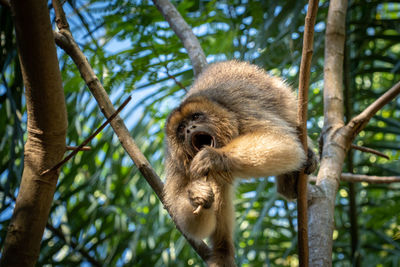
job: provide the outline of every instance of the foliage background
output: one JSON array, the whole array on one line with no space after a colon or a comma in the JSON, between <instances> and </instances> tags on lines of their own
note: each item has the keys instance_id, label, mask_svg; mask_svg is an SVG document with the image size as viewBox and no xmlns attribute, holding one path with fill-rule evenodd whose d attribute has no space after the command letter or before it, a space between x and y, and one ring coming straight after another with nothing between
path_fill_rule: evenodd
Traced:
<instances>
[{"instance_id":1,"label":"foliage background","mask_svg":"<svg viewBox=\"0 0 400 267\"><path fill-rule=\"evenodd\" d=\"M201 261L177 231L159 201L124 152L111 129L107 128L91 143L92 151L81 153L63 167L49 220L44 234L38 266L100 265L107 266L202 266ZM167 114L179 101L186 92L177 85L176 79L188 88L193 78L189 60L179 40L150 1L100 1L68 0L64 5L72 32L116 105L131 94L135 97L122 114L134 138L157 172L163 177L163 127ZM174 1L175 5L198 36L209 62L235 58L256 63L275 75L281 75L296 89L300 62L303 27L306 8L306 1L198 0L194 1ZM400 79L400 4L391 1L351 0L348 9L345 78L348 114L357 114ZM334 266L357 266L351 251L351 237L358 236L357 253L365 266L400 266L400 184L381 185L355 184L355 194L348 190L348 184L342 182L337 198L334 238ZM297 266L296 208L294 203L288 203L277 195L271 178L241 181L236 189L236 233L237 263L242 266ZM8 8L0 5L0 247L3 242L21 177L26 123L25 103L11 16ZM376 175L400 175L400 101L399 97L378 113L357 139L357 144L377 149L390 156L390 161L369 154L354 152L345 166L347 172ZM69 119L68 145L80 144L104 119L71 60L59 49L60 68L62 72ZM321 0L316 27L309 109L309 133L316 143L323 124L322 109L324 33L328 2ZM356 201L356 231L351 230L349 199L353 195ZM49 9L54 21L54 14L49 3Z\"/></svg>"}]
</instances>

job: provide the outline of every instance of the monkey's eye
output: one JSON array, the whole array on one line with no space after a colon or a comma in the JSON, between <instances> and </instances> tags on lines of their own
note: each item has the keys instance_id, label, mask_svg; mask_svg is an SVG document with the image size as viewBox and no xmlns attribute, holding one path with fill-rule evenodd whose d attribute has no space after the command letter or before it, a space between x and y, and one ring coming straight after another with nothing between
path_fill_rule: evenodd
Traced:
<instances>
[{"instance_id":1,"label":"monkey's eye","mask_svg":"<svg viewBox=\"0 0 400 267\"><path fill-rule=\"evenodd\" d=\"M180 124L177 129L178 133L182 133L184 131L185 127L183 124Z\"/></svg>"},{"instance_id":2,"label":"monkey's eye","mask_svg":"<svg viewBox=\"0 0 400 267\"><path fill-rule=\"evenodd\" d=\"M194 120L194 121L199 119L204 115L200 113L194 113L192 116L192 120Z\"/></svg>"}]
</instances>

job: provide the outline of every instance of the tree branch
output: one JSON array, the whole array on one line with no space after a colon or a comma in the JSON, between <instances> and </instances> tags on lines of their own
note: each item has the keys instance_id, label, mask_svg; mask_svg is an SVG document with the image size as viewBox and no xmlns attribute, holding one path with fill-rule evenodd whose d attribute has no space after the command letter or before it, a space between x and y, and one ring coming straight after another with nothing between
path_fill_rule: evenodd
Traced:
<instances>
[{"instance_id":1,"label":"tree branch","mask_svg":"<svg viewBox=\"0 0 400 267\"><path fill-rule=\"evenodd\" d=\"M343 108L343 62L347 0L331 0L329 6L326 31L325 48L324 83L324 125L321 137L322 143L322 151L321 162L315 189L321 196L313 198L309 202L309 235L310 257L310 266L332 266L332 249L333 243L332 236L334 228L334 211L336 195L338 189L341 172L346 152L342 130L344 113Z\"/></svg>"},{"instance_id":2,"label":"tree branch","mask_svg":"<svg viewBox=\"0 0 400 267\"><path fill-rule=\"evenodd\" d=\"M349 131L349 143L353 140L360 131L362 131L372 117L385 105L391 101L400 94L400 82L398 82L390 89L381 96L370 105L362 112L351 120L346 126Z\"/></svg>"},{"instance_id":3,"label":"tree branch","mask_svg":"<svg viewBox=\"0 0 400 267\"><path fill-rule=\"evenodd\" d=\"M67 129L67 117L64 93L56 50L54 43L47 4L45 0L12 0L11 7L17 40L20 63L24 82L27 111L27 129L28 135L24 150L24 169L18 195L12 217L8 229L2 253L0 266L34 266L39 255L40 244L49 214L58 178L59 172L53 172L44 176L40 176L41 171L55 164L62 158L65 151L65 145Z\"/></svg>"},{"instance_id":4,"label":"tree branch","mask_svg":"<svg viewBox=\"0 0 400 267\"><path fill-rule=\"evenodd\" d=\"M347 1L336 1L330 3L329 8L326 30L325 50L324 81L324 106L325 126L334 127L341 126L345 123L343 123L343 68L344 48L345 30L345 19L346 9L342 9L347 6Z\"/></svg>"},{"instance_id":5,"label":"tree branch","mask_svg":"<svg viewBox=\"0 0 400 267\"><path fill-rule=\"evenodd\" d=\"M299 125L299 131L300 139L303 145L304 150L307 154L308 149L307 138L307 122L308 100L308 93L310 77L311 59L312 61L313 47L314 28L318 7L318 0L309 0L307 14L305 20L305 27L303 41L302 57L301 61L299 79L299 88L298 111L297 117ZM308 236L307 195L307 175L305 174L304 169L300 172L297 186L298 198L297 204L298 214L298 240L299 262L300 266L308 266L309 259Z\"/></svg>"},{"instance_id":6,"label":"tree branch","mask_svg":"<svg viewBox=\"0 0 400 267\"><path fill-rule=\"evenodd\" d=\"M82 52L69 31L64 29L65 30L60 30L60 33L54 33L55 41L72 59L76 65L83 79L92 93L106 118L116 111L115 110L105 90ZM127 128L121 118L118 115L111 123L111 125L118 137L121 144L158 197L163 204L163 183L140 150L132 138ZM210 255L210 248L203 242L197 242L189 238L183 233L175 222L177 228L185 237L189 243L204 261L207 261Z\"/></svg>"},{"instance_id":7,"label":"tree branch","mask_svg":"<svg viewBox=\"0 0 400 267\"><path fill-rule=\"evenodd\" d=\"M154 4L167 21L175 33L179 38L182 42L188 54L193 66L194 75L196 78L207 65L207 61L203 50L197 38L193 33L192 29L186 22L181 15L173 5L167 0L153 0Z\"/></svg>"},{"instance_id":8,"label":"tree branch","mask_svg":"<svg viewBox=\"0 0 400 267\"><path fill-rule=\"evenodd\" d=\"M76 146L66 146L66 149L69 150L76 150L83 151L87 151L91 150L91 147L89 146L84 146L80 148Z\"/></svg>"},{"instance_id":9,"label":"tree branch","mask_svg":"<svg viewBox=\"0 0 400 267\"><path fill-rule=\"evenodd\" d=\"M87 144L95 137L113 120L122 110L128 103L131 99L131 96L129 96L113 114L93 133L87 138L67 156L62 160L58 163L52 167L42 172L41 175L44 175L52 171L58 170L58 169L74 156L85 147L86 143Z\"/></svg>"},{"instance_id":10,"label":"tree branch","mask_svg":"<svg viewBox=\"0 0 400 267\"><path fill-rule=\"evenodd\" d=\"M352 182L352 183L359 182L364 182L374 184L381 184L396 183L400 182L400 176L372 176L359 174L343 173L342 172L340 179L341 181ZM316 182L317 178L318 177L312 176L310 176L309 179L312 182Z\"/></svg>"},{"instance_id":11,"label":"tree branch","mask_svg":"<svg viewBox=\"0 0 400 267\"><path fill-rule=\"evenodd\" d=\"M395 183L400 182L400 176L373 176L357 174L346 173L342 173L341 178L342 181L355 182L364 182L376 184L391 183Z\"/></svg>"},{"instance_id":12,"label":"tree branch","mask_svg":"<svg viewBox=\"0 0 400 267\"><path fill-rule=\"evenodd\" d=\"M384 158L388 160L390 159L389 156L388 156L383 153L373 149L367 147L359 146L352 144L351 143L351 148L357 150L364 152L371 153L379 156Z\"/></svg>"}]
</instances>

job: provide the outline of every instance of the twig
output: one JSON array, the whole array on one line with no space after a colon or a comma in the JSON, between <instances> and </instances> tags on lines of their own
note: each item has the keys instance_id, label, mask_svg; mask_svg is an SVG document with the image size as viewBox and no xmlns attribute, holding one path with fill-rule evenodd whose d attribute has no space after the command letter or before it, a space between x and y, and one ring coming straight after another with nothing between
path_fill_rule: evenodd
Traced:
<instances>
[{"instance_id":1,"label":"twig","mask_svg":"<svg viewBox=\"0 0 400 267\"><path fill-rule=\"evenodd\" d=\"M364 152L371 153L379 156L389 160L390 159L389 156L388 156L383 153L373 149L367 147L359 146L352 144L351 143L351 148L354 149Z\"/></svg>"},{"instance_id":2,"label":"twig","mask_svg":"<svg viewBox=\"0 0 400 267\"><path fill-rule=\"evenodd\" d=\"M121 105L104 123L91 135L85 140L73 151L66 157L61 161L51 168L46 170L41 173L41 175L44 175L50 172L58 169L69 160L74 156L96 136L117 116L128 103L131 99L130 95Z\"/></svg>"},{"instance_id":3,"label":"twig","mask_svg":"<svg viewBox=\"0 0 400 267\"><path fill-rule=\"evenodd\" d=\"M352 182L352 183L357 182L364 182L374 184L380 184L399 183L400 181L400 176L372 176L359 174L343 173L341 175L341 181ZM309 180L314 183L317 179L317 177L313 176L309 176Z\"/></svg>"},{"instance_id":4,"label":"twig","mask_svg":"<svg viewBox=\"0 0 400 267\"><path fill-rule=\"evenodd\" d=\"M179 38L182 42L188 54L192 64L195 78L196 78L207 65L207 63L205 55L196 36L194 35L192 30L174 6L167 0L153 0L153 2L160 12L164 17L167 21L175 33Z\"/></svg>"},{"instance_id":5,"label":"twig","mask_svg":"<svg viewBox=\"0 0 400 267\"><path fill-rule=\"evenodd\" d=\"M362 112L351 120L346 126L350 132L351 138L354 139L357 134L363 129L372 117L378 111L385 105L391 101L400 94L400 82L398 82L390 89L381 96L370 105Z\"/></svg>"},{"instance_id":6,"label":"twig","mask_svg":"<svg viewBox=\"0 0 400 267\"><path fill-rule=\"evenodd\" d=\"M91 147L89 146L85 146L79 149L81 151L87 151L91 150ZM74 146L66 146L66 149L69 150L76 150L80 147Z\"/></svg>"},{"instance_id":7,"label":"twig","mask_svg":"<svg viewBox=\"0 0 400 267\"><path fill-rule=\"evenodd\" d=\"M169 73L169 69L166 63L164 66L166 70L166 72L169 78L170 78L182 89L186 92L188 92L188 91L184 85L176 79L177 78Z\"/></svg>"},{"instance_id":8,"label":"twig","mask_svg":"<svg viewBox=\"0 0 400 267\"><path fill-rule=\"evenodd\" d=\"M160 62L161 66L162 64L166 70L166 75L167 73L168 78L172 79L177 85L187 93L188 91L183 84L176 79L176 77L170 74L168 66L168 62L163 62L160 57L157 51L154 46L153 44L151 47L153 52L158 58Z\"/></svg>"},{"instance_id":9,"label":"twig","mask_svg":"<svg viewBox=\"0 0 400 267\"><path fill-rule=\"evenodd\" d=\"M115 110L111 102L107 93L92 69L86 58L73 38L71 33L67 30L61 30L60 33L54 33L56 43L71 57L78 69L82 77L101 108L101 110L106 117L115 112ZM118 115L110 124L117 135L121 144L158 197L162 203L164 203L163 192L163 184L161 180L150 164L140 150L132 138L126 126L120 117ZM196 242L185 235L180 229L179 225L174 220L174 222L178 229L188 241L188 242L203 260L207 261L211 254L210 249L204 242ZM171 212L167 209L167 210L171 216Z\"/></svg>"},{"instance_id":10,"label":"twig","mask_svg":"<svg viewBox=\"0 0 400 267\"><path fill-rule=\"evenodd\" d=\"M307 118L308 90L309 86L311 62L313 51L313 44L314 28L318 6L318 0L309 0L307 14L305 20L305 27L303 41L302 57L300 69L299 80L298 120L299 124L299 131L300 139L307 154L308 149L307 138L307 126L306 128ZM297 206L298 212L298 239L299 261L299 266L308 266L309 259L308 240L308 227L307 204L307 176L302 169L299 175L297 187L298 197L298 202Z\"/></svg>"}]
</instances>

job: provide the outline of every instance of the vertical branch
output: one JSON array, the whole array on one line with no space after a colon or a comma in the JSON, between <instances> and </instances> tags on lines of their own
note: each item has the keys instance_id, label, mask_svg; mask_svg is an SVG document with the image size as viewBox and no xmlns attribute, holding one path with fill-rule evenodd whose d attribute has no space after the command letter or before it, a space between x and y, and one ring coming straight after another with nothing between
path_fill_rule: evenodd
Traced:
<instances>
[{"instance_id":1,"label":"vertical branch","mask_svg":"<svg viewBox=\"0 0 400 267\"><path fill-rule=\"evenodd\" d=\"M326 30L325 50L324 81L324 114L325 118L324 127L339 127L343 126L343 114L344 116L343 107L343 70L344 48L346 11L347 7L347 1L343 0L338 0L330 3L329 7Z\"/></svg>"},{"instance_id":2,"label":"vertical branch","mask_svg":"<svg viewBox=\"0 0 400 267\"><path fill-rule=\"evenodd\" d=\"M167 21L175 33L179 38L182 42L189 56L193 66L194 76L197 77L201 72L207 64L206 58L203 50L197 38L193 33L192 29L186 22L178 11L171 3L169 0L153 0L153 2Z\"/></svg>"},{"instance_id":3,"label":"vertical branch","mask_svg":"<svg viewBox=\"0 0 400 267\"><path fill-rule=\"evenodd\" d=\"M310 70L313 51L313 46L314 28L318 7L318 0L310 0L308 6L307 14L305 20L305 27L303 41L302 57L299 78L299 90L298 111L299 133L301 142L306 153L306 155L308 150L307 137L307 116L308 92L310 77ZM298 240L299 260L300 266L308 266L309 259L308 240L308 228L307 205L307 175L302 171L300 171L297 187L298 195Z\"/></svg>"},{"instance_id":4,"label":"vertical branch","mask_svg":"<svg viewBox=\"0 0 400 267\"><path fill-rule=\"evenodd\" d=\"M16 33L20 61L25 89L27 112L27 129L28 135L24 151L24 168L20 188L2 252L0 266L34 266L39 255L40 244L51 206L58 178L59 172L53 172L40 177L41 172L61 160L65 151L65 144L67 128L67 115L60 71L46 1L42 0L13 0L11 4L12 12Z\"/></svg>"},{"instance_id":5,"label":"vertical branch","mask_svg":"<svg viewBox=\"0 0 400 267\"><path fill-rule=\"evenodd\" d=\"M322 153L321 162L316 185L322 194L316 198L310 200L308 209L309 215L309 226L310 266L332 266L332 248L333 242L332 237L334 226L334 211L335 199L339 184L339 181L346 152L344 131L343 127L343 75L343 57L345 33L345 18L347 7L347 0L331 0L329 7L326 30L325 49L324 88L324 128L321 136L322 144Z\"/></svg>"}]
</instances>

